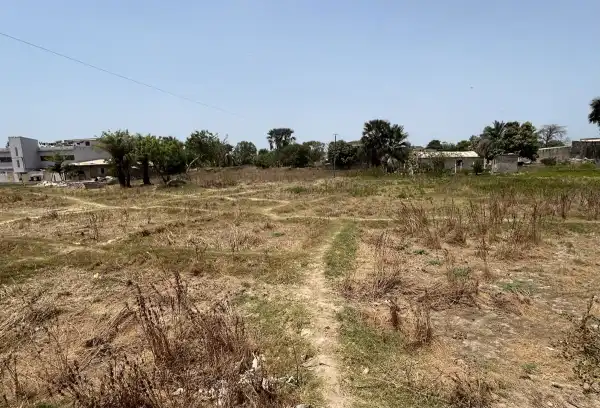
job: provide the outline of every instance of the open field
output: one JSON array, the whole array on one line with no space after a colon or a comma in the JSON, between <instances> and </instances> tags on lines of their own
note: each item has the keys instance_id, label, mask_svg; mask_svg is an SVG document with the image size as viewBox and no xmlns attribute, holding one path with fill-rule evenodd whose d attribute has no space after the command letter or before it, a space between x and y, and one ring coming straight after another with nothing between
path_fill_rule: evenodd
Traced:
<instances>
[{"instance_id":1,"label":"open field","mask_svg":"<svg viewBox=\"0 0 600 408\"><path fill-rule=\"evenodd\" d=\"M344 175L333 180L329 173L312 170L244 170L199 173L194 181L180 188L144 187L85 190L3 186L0 195L0 407L189 407L193 406L250 407L293 407L301 403L316 407L600 407L600 259L597 252L600 232L600 173L562 170L507 176L459 176L448 178Z\"/></svg>"}]
</instances>

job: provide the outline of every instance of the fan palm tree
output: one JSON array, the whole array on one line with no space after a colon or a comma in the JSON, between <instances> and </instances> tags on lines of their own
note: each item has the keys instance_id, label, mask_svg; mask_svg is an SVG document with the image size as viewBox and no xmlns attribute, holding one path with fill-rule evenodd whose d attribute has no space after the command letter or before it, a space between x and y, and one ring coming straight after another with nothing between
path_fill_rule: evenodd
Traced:
<instances>
[{"instance_id":1,"label":"fan palm tree","mask_svg":"<svg viewBox=\"0 0 600 408\"><path fill-rule=\"evenodd\" d=\"M590 104L590 108L591 110L589 114L588 119L590 123L598 125L600 128L600 97L592 100Z\"/></svg>"},{"instance_id":2,"label":"fan palm tree","mask_svg":"<svg viewBox=\"0 0 600 408\"><path fill-rule=\"evenodd\" d=\"M112 132L108 131L101 134L99 146L111 155L116 174L121 187L130 187L130 167L133 160L132 156L134 152L135 143L128 130L119 130Z\"/></svg>"},{"instance_id":3,"label":"fan palm tree","mask_svg":"<svg viewBox=\"0 0 600 408\"><path fill-rule=\"evenodd\" d=\"M387 120L376 119L366 122L364 125L361 141L364 149L367 155L371 165L376 166L380 165L383 156L387 154L401 161L405 158L407 150L410 145L407 140L408 134L402 125L392 124Z\"/></svg>"}]
</instances>

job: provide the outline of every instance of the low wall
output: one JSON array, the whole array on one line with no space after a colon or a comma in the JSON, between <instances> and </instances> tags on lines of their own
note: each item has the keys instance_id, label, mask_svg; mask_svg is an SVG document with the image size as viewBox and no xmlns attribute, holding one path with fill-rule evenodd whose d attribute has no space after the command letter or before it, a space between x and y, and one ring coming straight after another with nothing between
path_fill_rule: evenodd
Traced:
<instances>
[{"instance_id":1,"label":"low wall","mask_svg":"<svg viewBox=\"0 0 600 408\"><path fill-rule=\"evenodd\" d=\"M544 159L554 158L558 161L565 161L571 159L571 146L563 146L559 147L540 148L538 151L538 161Z\"/></svg>"}]
</instances>

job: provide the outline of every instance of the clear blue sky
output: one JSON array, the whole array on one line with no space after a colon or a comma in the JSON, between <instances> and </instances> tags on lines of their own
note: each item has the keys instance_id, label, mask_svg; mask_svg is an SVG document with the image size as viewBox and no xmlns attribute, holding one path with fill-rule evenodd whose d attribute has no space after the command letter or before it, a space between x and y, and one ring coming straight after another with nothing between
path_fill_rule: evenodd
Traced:
<instances>
[{"instance_id":1,"label":"clear blue sky","mask_svg":"<svg viewBox=\"0 0 600 408\"><path fill-rule=\"evenodd\" d=\"M364 121L382 117L404 125L413 144L423 144L433 138L454 141L477 134L492 120L530 120L537 126L548 123L567 125L571 139L598 136L597 128L587 123L590 99L600 96L600 0L453 0L218 0L53 0L3 0L0 9L0 31L238 114L232 115L180 100L62 59L0 36L0 144L8 135L21 135L46 140L94 136L106 129L128 128L132 131L185 138L193 129L206 129L228 135L231 142L249 140L266 147L265 134L272 127L293 127L299 140L329 141L335 131L345 140L359 139Z\"/></svg>"}]
</instances>

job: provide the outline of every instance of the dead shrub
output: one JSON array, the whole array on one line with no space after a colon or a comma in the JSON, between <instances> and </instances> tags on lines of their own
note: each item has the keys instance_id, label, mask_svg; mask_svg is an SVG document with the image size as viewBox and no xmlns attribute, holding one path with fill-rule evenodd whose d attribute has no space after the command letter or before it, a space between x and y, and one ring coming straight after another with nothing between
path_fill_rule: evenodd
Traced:
<instances>
[{"instance_id":1,"label":"dead shrub","mask_svg":"<svg viewBox=\"0 0 600 408\"><path fill-rule=\"evenodd\" d=\"M593 392L600 393L600 316L596 310L599 302L597 296L592 296L589 301L582 317L579 321L574 321L575 325L572 331L563 342L563 354L567 359L575 361L574 371L588 392Z\"/></svg>"},{"instance_id":2,"label":"dead shrub","mask_svg":"<svg viewBox=\"0 0 600 408\"><path fill-rule=\"evenodd\" d=\"M449 400L451 406L459 408L485 408L490 406L492 402L492 394L493 386L479 373L472 373L462 374L455 373L450 378L453 383L453 388Z\"/></svg>"},{"instance_id":3,"label":"dead shrub","mask_svg":"<svg viewBox=\"0 0 600 408\"><path fill-rule=\"evenodd\" d=\"M138 286L134 285L136 304L134 321L137 327L143 349L139 351L137 358L130 358L124 353L112 353L109 361L101 375L90 375L79 361L68 358L63 349L58 348L54 372L48 372L46 376L51 390L82 408L138 407L165 408L217 405L223 407L284 407L293 403L292 399L284 389L288 385L267 375L266 367L253 341L246 330L243 320L227 304L219 304L207 311L198 310L188 296L186 285L176 273L166 294L154 287L148 295Z\"/></svg>"}]
</instances>

